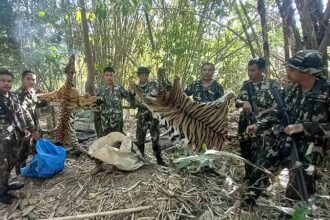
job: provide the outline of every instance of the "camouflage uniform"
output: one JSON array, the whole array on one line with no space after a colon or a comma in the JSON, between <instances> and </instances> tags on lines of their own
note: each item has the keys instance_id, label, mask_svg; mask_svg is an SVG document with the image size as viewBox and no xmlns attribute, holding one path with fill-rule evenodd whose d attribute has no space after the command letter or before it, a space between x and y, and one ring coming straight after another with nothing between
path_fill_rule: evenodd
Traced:
<instances>
[{"instance_id":1,"label":"camouflage uniform","mask_svg":"<svg viewBox=\"0 0 330 220\"><path fill-rule=\"evenodd\" d=\"M45 107L49 104L45 101L39 101L37 98L35 89L31 91L33 92L29 92L22 87L15 91L17 93L22 107L25 120L29 131L32 133L40 130L39 117L40 119L40 113L37 108L40 108ZM27 158L29 154L34 152L33 147L30 143L29 139L22 144L22 148L20 149L19 158L19 167L17 167L17 172L19 172L19 168L25 165Z\"/></svg>"},{"instance_id":2,"label":"camouflage uniform","mask_svg":"<svg viewBox=\"0 0 330 220\"><path fill-rule=\"evenodd\" d=\"M1 103L0 108L0 195L4 194L8 189L8 183L10 176L11 171L17 164L19 147L19 143L21 136L23 132L26 128L26 124L21 106L18 97L15 93L10 92L8 98L0 94L0 100L7 108L11 113L7 112L6 108L3 107ZM15 117L13 118L13 114Z\"/></svg>"},{"instance_id":3,"label":"camouflage uniform","mask_svg":"<svg viewBox=\"0 0 330 220\"><path fill-rule=\"evenodd\" d=\"M264 136L258 136L252 137L245 135L246 127L257 122L257 117L259 121L263 118L267 117L268 113L263 114L258 117L257 115L270 108L274 106L274 99L269 89L272 87L278 88L277 82L271 79L264 78L261 82L255 84L250 80L244 81L240 92L236 98L240 101L249 101L252 106L253 99L257 108L258 109L252 109L252 111L256 111L258 112L247 113L243 111L240 113L238 125L238 136L240 144L240 148L242 157L253 162L255 162L257 158L259 142L257 141L264 139ZM245 164L245 174L247 179L253 181L251 178L252 166Z\"/></svg>"},{"instance_id":4,"label":"camouflage uniform","mask_svg":"<svg viewBox=\"0 0 330 220\"><path fill-rule=\"evenodd\" d=\"M132 99L130 93L121 86L116 84L110 87L103 86L99 90L98 95L102 101L101 108L102 131L100 135L101 137L106 135L112 132L123 132L123 127L124 123L123 119L123 115L122 100L123 98L129 101Z\"/></svg>"},{"instance_id":5,"label":"camouflage uniform","mask_svg":"<svg viewBox=\"0 0 330 220\"><path fill-rule=\"evenodd\" d=\"M22 87L15 91L17 93L22 106L28 128L30 128L32 132L33 131L38 130L40 129L39 118L40 118L40 114L38 110L38 108L42 108L48 106L48 102L44 101L40 101L38 100L36 95L36 91L32 89L32 93L27 91ZM29 120L33 119L32 120L32 121Z\"/></svg>"},{"instance_id":6,"label":"camouflage uniform","mask_svg":"<svg viewBox=\"0 0 330 220\"><path fill-rule=\"evenodd\" d=\"M214 80L210 86L205 88L204 86L203 88L202 81L198 80L187 86L187 87L184 91L187 95L188 96L193 96L193 100L198 103L205 103L214 101L224 95L224 90L222 86L218 82Z\"/></svg>"},{"instance_id":7,"label":"camouflage uniform","mask_svg":"<svg viewBox=\"0 0 330 220\"><path fill-rule=\"evenodd\" d=\"M137 145L142 154L144 155L145 142L146 136L148 129L149 129L151 137L152 142L152 146L154 154L157 160L161 160L161 148L159 144L159 139L160 133L159 126L159 122L158 120L153 118L152 113L145 107L143 105L137 104L138 105L137 120L137 128L136 133ZM143 85L138 85L138 89L146 93L151 95L155 95L157 93L156 89L157 87L157 83L153 81L149 81Z\"/></svg>"},{"instance_id":8,"label":"camouflage uniform","mask_svg":"<svg viewBox=\"0 0 330 220\"><path fill-rule=\"evenodd\" d=\"M327 141L330 136L330 83L322 78L316 77L316 80L311 90L307 92L303 92L299 84L291 84L285 89L284 100L291 120L291 124L302 124L304 131L291 136L295 142L301 163L303 164L303 169L307 191L309 196L315 194L315 186L316 168L323 158ZM274 132L273 144L259 154L257 164L273 171L284 166L291 168L290 153L292 149L291 145L286 141L288 137L281 132L276 132L276 130L283 131L283 126L278 122L282 119L278 116L276 117L270 116L262 120L257 123L258 130L262 130L271 127ZM303 50L298 53L286 63L287 66L316 76L324 70L322 58L318 52L313 50ZM301 196L298 193L298 169L289 169L289 181L286 192L286 197L296 200L301 200ZM262 178L265 174L260 174L253 177L257 179Z\"/></svg>"}]
</instances>

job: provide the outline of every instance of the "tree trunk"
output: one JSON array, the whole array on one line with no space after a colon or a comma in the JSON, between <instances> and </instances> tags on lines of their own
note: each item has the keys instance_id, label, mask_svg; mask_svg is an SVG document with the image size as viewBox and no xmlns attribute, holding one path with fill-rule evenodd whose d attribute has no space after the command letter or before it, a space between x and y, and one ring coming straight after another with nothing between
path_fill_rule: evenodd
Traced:
<instances>
[{"instance_id":1,"label":"tree trunk","mask_svg":"<svg viewBox=\"0 0 330 220\"><path fill-rule=\"evenodd\" d=\"M85 89L88 94L94 95L95 93L95 71L92 53L90 44L89 39L89 32L87 20L85 2L84 0L80 0L79 3L80 3L81 11L82 25L85 54L87 65L88 71L87 80L85 85Z\"/></svg>"},{"instance_id":2,"label":"tree trunk","mask_svg":"<svg viewBox=\"0 0 330 220\"><path fill-rule=\"evenodd\" d=\"M259 0L257 1L258 7L257 5L258 12L260 16L261 25L262 29L263 45L264 57L266 61L266 65L269 66L270 64L270 59L269 61L270 53L270 52L268 40L268 28L266 18L266 10L264 0Z\"/></svg>"},{"instance_id":3,"label":"tree trunk","mask_svg":"<svg viewBox=\"0 0 330 220\"><path fill-rule=\"evenodd\" d=\"M144 7L143 9L145 16L147 27L148 31L148 35L150 40L152 51L155 51L156 49L155 43L153 37L152 29L151 27L151 23L150 21L148 12L146 8Z\"/></svg>"},{"instance_id":4,"label":"tree trunk","mask_svg":"<svg viewBox=\"0 0 330 220\"><path fill-rule=\"evenodd\" d=\"M330 46L330 24L329 22L328 27L327 26L326 32L318 49L319 49L319 51L325 59L326 56L327 58L327 47Z\"/></svg>"},{"instance_id":5,"label":"tree trunk","mask_svg":"<svg viewBox=\"0 0 330 220\"><path fill-rule=\"evenodd\" d=\"M259 43L258 36L256 33L255 29L248 13L242 1L243 0L239 0L240 4L240 5L242 8L244 14L249 25L249 29L250 28L252 33L255 40L255 41L257 48L258 52L256 53L261 54L262 52L262 51L261 47Z\"/></svg>"},{"instance_id":6,"label":"tree trunk","mask_svg":"<svg viewBox=\"0 0 330 220\"><path fill-rule=\"evenodd\" d=\"M290 26L288 25L287 12L288 12L287 8L284 8L283 5L280 0L276 0L277 5L279 9L280 14L282 19L282 26L283 32L284 48L285 60L288 60L290 57L290 41L292 33L291 32Z\"/></svg>"},{"instance_id":7,"label":"tree trunk","mask_svg":"<svg viewBox=\"0 0 330 220\"><path fill-rule=\"evenodd\" d=\"M293 4L292 0L283 0L283 6L284 10L287 9L287 13L286 16L288 25L291 27L293 33L294 39L294 47L290 47L292 48L291 50L292 54L294 54L298 51L304 48L303 47L303 46L300 33L299 30L296 25L296 21L294 17L295 12L294 11L292 4Z\"/></svg>"},{"instance_id":8,"label":"tree trunk","mask_svg":"<svg viewBox=\"0 0 330 220\"><path fill-rule=\"evenodd\" d=\"M256 54L256 52L253 46L253 42L252 42L250 34L248 33L246 25L241 15L240 11L236 2L234 0L233 5L234 7L239 19L242 26L242 28L246 37L246 40L250 49L251 54L254 59L257 55ZM229 4L226 1L227 5Z\"/></svg>"},{"instance_id":9,"label":"tree trunk","mask_svg":"<svg viewBox=\"0 0 330 220\"><path fill-rule=\"evenodd\" d=\"M299 13L301 24L303 32L303 42L306 49L317 49L318 47L315 31L315 26L313 22L312 15L313 11L309 8L312 7L311 2L310 0L295 0L296 5Z\"/></svg>"}]
</instances>

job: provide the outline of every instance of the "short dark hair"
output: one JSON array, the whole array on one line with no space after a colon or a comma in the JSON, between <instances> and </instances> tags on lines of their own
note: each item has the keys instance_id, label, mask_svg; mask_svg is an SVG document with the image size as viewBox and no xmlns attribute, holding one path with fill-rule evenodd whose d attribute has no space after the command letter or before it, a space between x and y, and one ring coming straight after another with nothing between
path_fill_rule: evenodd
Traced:
<instances>
[{"instance_id":1,"label":"short dark hair","mask_svg":"<svg viewBox=\"0 0 330 220\"><path fill-rule=\"evenodd\" d=\"M256 64L257 65L259 69L265 69L266 67L266 62L264 58L259 57L251 59L248 63L248 67L249 66Z\"/></svg>"},{"instance_id":2,"label":"short dark hair","mask_svg":"<svg viewBox=\"0 0 330 220\"><path fill-rule=\"evenodd\" d=\"M115 72L115 71L113 67L109 66L108 66L104 68L103 73L108 72L116 73Z\"/></svg>"},{"instance_id":3,"label":"short dark hair","mask_svg":"<svg viewBox=\"0 0 330 220\"><path fill-rule=\"evenodd\" d=\"M214 71L215 69L215 65L212 63L208 62L204 62L201 67L202 68L206 65L210 65L213 69Z\"/></svg>"},{"instance_id":4,"label":"short dark hair","mask_svg":"<svg viewBox=\"0 0 330 220\"><path fill-rule=\"evenodd\" d=\"M141 66L142 67L138 67L137 73L138 75L141 74L150 74L151 71L150 68Z\"/></svg>"},{"instance_id":5,"label":"short dark hair","mask_svg":"<svg viewBox=\"0 0 330 220\"><path fill-rule=\"evenodd\" d=\"M33 71L29 70L24 70L21 75L22 77L23 78L28 75L33 75L31 74L35 75L35 73Z\"/></svg>"},{"instance_id":6,"label":"short dark hair","mask_svg":"<svg viewBox=\"0 0 330 220\"><path fill-rule=\"evenodd\" d=\"M14 76L13 75L9 70L5 69L0 69L0 75L8 75L12 77L13 80Z\"/></svg>"}]
</instances>

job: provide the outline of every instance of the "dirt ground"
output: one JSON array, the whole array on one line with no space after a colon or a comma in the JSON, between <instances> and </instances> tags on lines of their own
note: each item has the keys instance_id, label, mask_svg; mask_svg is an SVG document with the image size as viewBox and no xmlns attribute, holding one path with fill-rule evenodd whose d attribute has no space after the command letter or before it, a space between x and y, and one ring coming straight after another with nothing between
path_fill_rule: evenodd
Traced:
<instances>
[{"instance_id":1,"label":"dirt ground","mask_svg":"<svg viewBox=\"0 0 330 220\"><path fill-rule=\"evenodd\" d=\"M285 171L275 183L267 192L268 197L261 197L258 201L258 207L247 212L240 209L240 197L245 188L242 183L243 169L243 163L235 159L224 158L216 162L216 172L206 172L194 174L185 173L177 173L172 165L168 168L157 166L153 157L150 144L147 144L146 156L149 163L135 172L123 172L119 171L107 172L101 172L95 176L91 175L91 171L94 167L94 161L84 155L77 158L67 158L64 171L50 179L44 180L28 178L23 178L26 187L14 193L19 199L10 206L0 205L0 219L43 219L92 213L146 206L151 206L147 209L139 212L102 217L86 218L89 219L212 219L275 219L279 212L280 201L284 194L283 184L286 180ZM330 219L330 215L328 211L330 207L329 199L324 198L316 203L313 219ZM318 195L329 196L330 181L329 162L326 167L322 169L322 179L318 183ZM176 155L176 149L163 140L162 144L164 148L163 153L166 161L170 163ZM135 119L126 114L125 131L129 137L134 138L135 124ZM239 154L237 143L233 142L225 145L224 150ZM88 120L83 123L79 122L75 126L81 129L93 128L93 124ZM92 139L82 144L86 146L90 145ZM234 129L236 126L233 121L229 126ZM13 174L14 179L21 178Z\"/></svg>"}]
</instances>

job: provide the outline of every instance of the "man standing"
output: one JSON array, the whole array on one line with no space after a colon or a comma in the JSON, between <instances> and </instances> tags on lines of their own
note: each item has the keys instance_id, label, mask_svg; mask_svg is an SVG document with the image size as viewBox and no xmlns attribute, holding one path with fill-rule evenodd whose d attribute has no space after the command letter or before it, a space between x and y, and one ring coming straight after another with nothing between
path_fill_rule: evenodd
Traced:
<instances>
[{"instance_id":1,"label":"man standing","mask_svg":"<svg viewBox=\"0 0 330 220\"><path fill-rule=\"evenodd\" d=\"M285 134L289 136L294 140L300 161L290 161L297 165L302 166L301 170L295 167L289 166L289 181L286 192L286 197L293 200L302 200L302 194L298 186L305 186L308 198L315 194L315 179L317 172L317 167L323 158L327 140L330 136L330 87L329 82L321 78L317 77L325 68L322 57L318 51L314 50L303 50L296 53L289 61L285 63L286 67L287 76L294 84L289 87L286 91L284 100L292 123L283 128ZM247 128L247 132L256 132L261 126L269 121L252 125ZM277 146L278 155L284 149L283 146ZM294 150L292 143L289 147L290 151ZM303 173L302 178L298 173L302 170ZM287 157L292 160L289 153Z\"/></svg>"},{"instance_id":2,"label":"man standing","mask_svg":"<svg viewBox=\"0 0 330 220\"><path fill-rule=\"evenodd\" d=\"M141 153L144 155L145 151L145 142L147 131L149 130L151 135L152 143L152 148L158 164L166 167L166 163L163 160L161 154L161 147L159 143L160 130L159 129L159 121L153 118L152 114L147 108L142 105L138 104L137 109L138 107L137 118L137 128L136 132L137 146ZM157 89L157 83L154 81L149 81L150 68L144 67L139 67L137 71L139 82L138 89L148 94L153 95L157 94L156 87Z\"/></svg>"},{"instance_id":3,"label":"man standing","mask_svg":"<svg viewBox=\"0 0 330 220\"><path fill-rule=\"evenodd\" d=\"M222 86L215 80L213 80L213 76L214 74L215 68L214 64L210 63L207 62L202 65L201 70L201 79L193 82L192 84L188 85L186 89L183 91L189 96L193 96L193 100L198 103L205 103L214 101L224 95L224 90Z\"/></svg>"},{"instance_id":4,"label":"man standing","mask_svg":"<svg viewBox=\"0 0 330 220\"><path fill-rule=\"evenodd\" d=\"M240 92L237 97L236 104L236 108L242 108L239 118L238 127L238 136L240 145L240 149L242 157L254 163L257 163L259 153L268 147L269 142L263 140L268 136L258 134L256 137L252 137L246 134L246 128L250 125L255 123L268 117L270 113L275 109L276 105L271 90L272 88L279 89L278 84L274 80L267 78L264 74L266 66L264 58L254 58L249 61L247 67L249 80L243 82ZM269 182L267 178L265 178L261 181L255 178L258 171L254 169L251 165L245 164L245 181L247 181L248 186L257 186L254 188L248 190L254 193L249 192L245 199L246 205L249 206L255 204L255 199L260 195L261 191L257 187L268 187ZM250 194L254 194L254 196L250 196Z\"/></svg>"},{"instance_id":5,"label":"man standing","mask_svg":"<svg viewBox=\"0 0 330 220\"><path fill-rule=\"evenodd\" d=\"M49 104L45 101L38 101L36 94L36 88L35 90L36 82L36 74L29 70L25 70L22 74L22 86L15 92L17 93L22 106L23 111L28 129L35 139L39 138L40 134L39 113L37 109L38 108L46 107ZM31 141L29 140L24 141L20 150L19 157L19 165L16 169L16 172L19 173L21 167L25 166L28 155L34 151L32 148Z\"/></svg>"},{"instance_id":6,"label":"man standing","mask_svg":"<svg viewBox=\"0 0 330 220\"><path fill-rule=\"evenodd\" d=\"M131 102L131 97L132 97L128 91L124 89L121 85L115 84L115 71L113 67L105 67L103 72L104 74L104 86L101 86L97 94L101 103L101 110L100 114L101 118L101 131L97 138L102 137L112 132L119 132L123 133L123 125L124 127L122 100L125 99ZM103 169L101 160L96 160L96 166L92 173L95 174Z\"/></svg>"},{"instance_id":7,"label":"man standing","mask_svg":"<svg viewBox=\"0 0 330 220\"><path fill-rule=\"evenodd\" d=\"M4 204L11 204L14 196L8 193L9 190L15 190L19 189L23 187L22 183L9 184L10 175L11 171L15 166L17 164L18 160L19 141L22 136L26 137L30 135L29 131L26 128L24 117L17 95L9 91L12 89L13 75L7 70L0 70L0 202Z\"/></svg>"}]
</instances>

